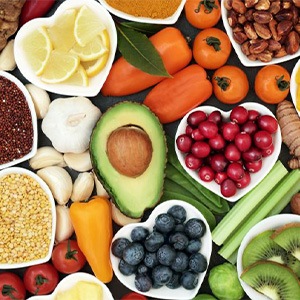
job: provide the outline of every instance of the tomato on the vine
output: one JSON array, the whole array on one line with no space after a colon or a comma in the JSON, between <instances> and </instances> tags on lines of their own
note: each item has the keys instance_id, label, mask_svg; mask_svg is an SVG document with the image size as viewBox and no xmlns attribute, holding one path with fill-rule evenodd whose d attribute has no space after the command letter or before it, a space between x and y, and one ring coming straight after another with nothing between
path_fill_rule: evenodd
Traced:
<instances>
[{"instance_id":1,"label":"tomato on the vine","mask_svg":"<svg viewBox=\"0 0 300 300\"><path fill-rule=\"evenodd\" d=\"M25 272L23 278L25 287L31 294L38 295L42 295L51 293L57 285L59 281L59 276L57 271L52 264L48 263L41 264L28 267Z\"/></svg>"},{"instance_id":2,"label":"tomato on the vine","mask_svg":"<svg viewBox=\"0 0 300 300\"><path fill-rule=\"evenodd\" d=\"M133 292L131 292L127 294L122 297L121 300L146 300L149 299L144 296L140 294Z\"/></svg>"},{"instance_id":3,"label":"tomato on the vine","mask_svg":"<svg viewBox=\"0 0 300 300\"><path fill-rule=\"evenodd\" d=\"M235 104L239 102L245 98L248 93L249 89L249 82L246 73L240 68L235 66L229 65L225 65L215 71L212 77L212 81L214 94L218 100L224 103L229 104Z\"/></svg>"},{"instance_id":4,"label":"tomato on the vine","mask_svg":"<svg viewBox=\"0 0 300 300\"><path fill-rule=\"evenodd\" d=\"M65 274L69 274L74 273L82 269L86 262L86 259L79 247L77 241L73 240L66 240L57 244L54 248L52 254L52 262L55 268L60 272Z\"/></svg>"},{"instance_id":5,"label":"tomato on the vine","mask_svg":"<svg viewBox=\"0 0 300 300\"><path fill-rule=\"evenodd\" d=\"M217 24L221 17L221 11L220 4L218 0L187 0L184 7L186 18L189 23L196 28L201 29L212 27Z\"/></svg>"},{"instance_id":6,"label":"tomato on the vine","mask_svg":"<svg viewBox=\"0 0 300 300\"><path fill-rule=\"evenodd\" d=\"M254 88L256 95L264 102L270 104L276 104L284 100L287 96L289 92L290 82L290 75L288 71L284 67L280 65L267 65L259 70L255 77Z\"/></svg>"},{"instance_id":7,"label":"tomato on the vine","mask_svg":"<svg viewBox=\"0 0 300 300\"><path fill-rule=\"evenodd\" d=\"M194 40L193 47L193 56L196 62L201 66L206 69L217 69L224 65L227 61L230 55L232 47L228 35L223 31L217 28L208 28L199 32L196 36Z\"/></svg>"},{"instance_id":8,"label":"tomato on the vine","mask_svg":"<svg viewBox=\"0 0 300 300\"><path fill-rule=\"evenodd\" d=\"M5 272L0 274L0 300L9 300L13 299L18 300L24 300L26 295L26 291L23 282L19 276L13 273L9 272Z\"/></svg>"}]
</instances>

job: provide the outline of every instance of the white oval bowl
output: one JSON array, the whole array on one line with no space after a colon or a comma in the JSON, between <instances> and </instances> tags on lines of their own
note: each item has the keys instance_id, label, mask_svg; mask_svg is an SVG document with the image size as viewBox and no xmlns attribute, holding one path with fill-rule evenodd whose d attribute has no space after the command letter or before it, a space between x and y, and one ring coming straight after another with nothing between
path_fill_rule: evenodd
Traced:
<instances>
[{"instance_id":1,"label":"white oval bowl","mask_svg":"<svg viewBox=\"0 0 300 300\"><path fill-rule=\"evenodd\" d=\"M274 152L270 156L263 158L263 164L262 168L259 172L255 173L251 173L251 182L247 187L242 189L238 189L235 195L231 197L225 197L221 194L220 187L217 183L213 181L209 182L205 182L200 179L196 171L190 169L186 167L184 157L185 159L185 154L178 150L176 144L174 145L175 149L178 159L182 166L189 175L206 188L210 190L216 194L224 198L228 201L233 202L237 201L255 187L269 172L272 168L276 162L280 153L282 141L280 129L278 125L278 130L273 136ZM203 111L208 114L215 110L219 110L228 121L231 110L225 112L218 108L213 106L199 106L188 113L183 117L179 124L176 132L175 141L179 135L184 134L187 124L187 119L190 114L195 111ZM275 117L269 109L263 105L257 103L251 102L246 103L240 104L248 110L252 109L256 110L263 115L270 115Z\"/></svg>"},{"instance_id":2,"label":"white oval bowl","mask_svg":"<svg viewBox=\"0 0 300 300\"><path fill-rule=\"evenodd\" d=\"M210 258L212 250L212 239L209 226L203 215L193 206L181 200L169 200L158 205L152 212L147 221L141 223L124 225L115 235L112 242L117 239L123 237L131 240L130 234L133 229L138 226L143 226L149 228L149 231L152 232L156 217L162 213L166 213L171 206L178 205L184 207L187 213L187 220L191 218L200 218L205 224L206 228L206 232L201 239L202 245L200 252L206 257L208 265L209 265ZM147 292L140 292L135 286L134 281L135 275L125 276L119 271L118 266L120 259L116 257L110 251L110 256L114 273L120 282L129 289L140 294L150 297L161 299L184 300L193 298L197 295L205 276L207 270L204 272L199 274L199 280L196 288L192 290L188 290L182 287L173 290L165 286L157 289L151 289Z\"/></svg>"},{"instance_id":3,"label":"white oval bowl","mask_svg":"<svg viewBox=\"0 0 300 300\"><path fill-rule=\"evenodd\" d=\"M298 69L300 72L299 67L300 69L300 61L299 59L293 68L291 75L290 84L290 92L293 103L298 114L300 117L300 112L297 108L297 89L300 88L300 86L296 81L296 76ZM299 100L300 102L300 99Z\"/></svg>"},{"instance_id":4,"label":"white oval bowl","mask_svg":"<svg viewBox=\"0 0 300 300\"><path fill-rule=\"evenodd\" d=\"M184 7L186 0L182 0L180 4L177 9L172 16L162 19L157 19L145 17L139 17L125 13L112 7L104 0L98 0L109 12L123 19L131 21L144 23L161 24L174 24L178 19Z\"/></svg>"},{"instance_id":5,"label":"white oval bowl","mask_svg":"<svg viewBox=\"0 0 300 300\"><path fill-rule=\"evenodd\" d=\"M76 283L80 281L84 281L93 283L97 284L101 286L103 291L103 300L114 300L110 291L106 285L94 276L88 273L81 272L77 272L69 275L64 278L60 281L55 289L52 294L49 295L33 296L27 299L28 300L55 300L58 293L61 292L66 291L72 288ZM86 299L89 300L93 300L91 299Z\"/></svg>"},{"instance_id":6,"label":"white oval bowl","mask_svg":"<svg viewBox=\"0 0 300 300\"><path fill-rule=\"evenodd\" d=\"M37 148L38 131L37 126L37 118L36 113L32 99L27 89L19 79L18 79L13 75L7 72L3 71L0 70L0 76L2 76L6 78L16 84L17 86L25 96L28 106L30 110L33 129L33 136L32 147L31 151L22 157L3 164L0 164L0 170L5 168L10 167L30 159L31 158L36 154Z\"/></svg>"},{"instance_id":7,"label":"white oval bowl","mask_svg":"<svg viewBox=\"0 0 300 300\"><path fill-rule=\"evenodd\" d=\"M237 260L237 269L240 282L245 292L251 299L256 300L269 300L269 298L262 294L258 292L250 286L243 281L240 277L243 271L242 262L242 256L245 249L248 243L255 237L259 234L265 231L269 230L273 230L286 224L293 222L300 222L300 216L293 214L282 214L278 215L275 215L267 218L261 221L251 228L248 232L243 239L238 251Z\"/></svg>"},{"instance_id":8,"label":"white oval bowl","mask_svg":"<svg viewBox=\"0 0 300 300\"><path fill-rule=\"evenodd\" d=\"M40 186L47 195L51 206L52 220L52 224L51 241L50 239L48 254L43 258L38 259L21 263L16 263L12 264L6 263L0 263L0 269L11 269L22 268L43 263L49 261L51 257L55 238L56 224L56 217L55 202L52 194L47 184L37 175L31 171L24 168L16 167L11 167L0 171L0 178L10 174L24 174L29 176L39 183Z\"/></svg>"},{"instance_id":9,"label":"white oval bowl","mask_svg":"<svg viewBox=\"0 0 300 300\"><path fill-rule=\"evenodd\" d=\"M115 24L109 12L99 3L93 0L66 0L57 9L53 16L49 17L33 19L22 26L17 33L15 40L14 53L17 65L20 71L26 79L35 85L50 92L62 95L77 96L96 96L99 92L107 77L111 68L115 55L117 44L117 34ZM28 62L22 46L27 35L36 29L42 26L50 26L54 25L56 18L66 10L73 8L79 8L84 5L88 6L102 21L108 32L110 40L110 47L108 60L104 68L96 75L90 78L89 79L89 85L85 87L83 86L74 86L62 83L52 84L43 82L40 77L36 75L31 66Z\"/></svg>"},{"instance_id":10,"label":"white oval bowl","mask_svg":"<svg viewBox=\"0 0 300 300\"><path fill-rule=\"evenodd\" d=\"M278 58L274 58L269 62L263 62L258 60L254 61L248 59L246 55L242 52L241 47L234 39L232 29L229 24L227 18L227 10L225 7L224 2L226 1L221 1L221 9L222 21L227 34L229 37L232 45L240 61L244 66L249 67L257 67L274 64L279 64L293 59L299 56L300 56L300 48L295 54L291 55L285 55L284 57Z\"/></svg>"}]
</instances>

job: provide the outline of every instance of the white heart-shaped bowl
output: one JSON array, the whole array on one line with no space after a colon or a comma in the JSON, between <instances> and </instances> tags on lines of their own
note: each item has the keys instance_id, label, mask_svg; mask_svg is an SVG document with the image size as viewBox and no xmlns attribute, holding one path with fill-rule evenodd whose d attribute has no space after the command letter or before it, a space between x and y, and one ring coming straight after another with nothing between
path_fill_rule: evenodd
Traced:
<instances>
[{"instance_id":1,"label":"white heart-shaped bowl","mask_svg":"<svg viewBox=\"0 0 300 300\"><path fill-rule=\"evenodd\" d=\"M35 110L33 102L31 96L26 88L21 81L11 74L7 72L3 71L0 71L0 76L2 76L6 78L12 82L16 84L16 85L21 91L24 95L26 99L28 106L30 110L33 129L33 138L31 151L22 157L8 162L3 164L0 164L0 170L18 164L31 158L36 154L37 148L38 131L37 128L37 119ZM0 127L0 134L2 129ZM1 107L1 102L0 105Z\"/></svg>"},{"instance_id":2,"label":"white heart-shaped bowl","mask_svg":"<svg viewBox=\"0 0 300 300\"><path fill-rule=\"evenodd\" d=\"M234 39L233 36L233 32L228 22L227 16L228 12L226 8L224 2L226 1L221 1L221 11L222 21L227 34L229 37L232 45L240 61L244 66L249 67L257 67L274 64L280 64L280 63L288 61L300 56L300 50L298 50L295 54L291 55L286 55L280 58L274 58L269 62L263 62L259 60L255 60L255 61L248 59L246 55L242 52L241 47Z\"/></svg>"},{"instance_id":3,"label":"white heart-shaped bowl","mask_svg":"<svg viewBox=\"0 0 300 300\"><path fill-rule=\"evenodd\" d=\"M31 171L24 168L16 167L11 167L0 171L0 179L7 175L12 174L21 174L26 175L34 179L37 183L40 186L47 196L50 203L51 209L52 218L51 222L52 222L51 236L49 244L49 249L47 254L45 257L29 261L26 261L18 263L0 263L0 269L9 269L22 268L43 263L48 262L51 257L53 247L54 243L56 226L56 217L55 202L52 194L47 184L37 175ZM2 199L1 204L3 200L4 201L8 201L7 199L5 200ZM4 196L4 192L0 197ZM16 212L16 219L18 215ZM40 201L38 198L36 201ZM0 235L0 241L2 238Z\"/></svg>"},{"instance_id":4,"label":"white heart-shaped bowl","mask_svg":"<svg viewBox=\"0 0 300 300\"><path fill-rule=\"evenodd\" d=\"M20 28L15 38L14 54L18 68L26 79L35 85L50 92L56 93L61 95L78 96L96 96L99 92L107 77L111 68L114 58L117 45L117 34L115 24L110 14L99 2L92 0L66 0L57 9L53 16L45 18L39 18L29 21ZM88 6L102 21L108 32L110 40L110 45L109 56L106 65L98 74L93 77L89 78L89 85L85 87L83 86L68 85L63 83L52 84L43 82L35 73L32 69L31 66L26 58L22 45L26 41L26 37L33 31L41 26L52 26L55 22L56 18L65 11L72 8L79 8L84 5Z\"/></svg>"},{"instance_id":5,"label":"white heart-shaped bowl","mask_svg":"<svg viewBox=\"0 0 300 300\"><path fill-rule=\"evenodd\" d=\"M237 262L237 269L240 282L244 290L249 297L254 300L268 300L269 298L258 292L250 286L240 279L240 274L241 275L243 271L242 262L242 256L245 249L248 243L255 237L259 234L265 231L270 230L276 229L284 225L292 222L296 222L300 223L300 216L293 214L281 214L279 215L275 215L267 218L261 221L251 228L248 232L243 239L238 251Z\"/></svg>"},{"instance_id":6,"label":"white heart-shaped bowl","mask_svg":"<svg viewBox=\"0 0 300 300\"><path fill-rule=\"evenodd\" d=\"M297 108L297 102L299 102L300 101L300 97L298 101L297 100L297 92L300 87L296 80L296 76L298 71L300 67L300 61L299 59L293 68L291 75L290 86L290 92L293 103L298 114L300 117L300 110L298 109ZM300 96L300 93L299 94ZM299 108L299 105L298 106Z\"/></svg>"},{"instance_id":7,"label":"white heart-shaped bowl","mask_svg":"<svg viewBox=\"0 0 300 300\"><path fill-rule=\"evenodd\" d=\"M202 185L216 194L222 197L231 202L235 202L237 201L255 187L269 172L273 166L276 162L280 153L282 141L280 129L278 125L278 130L273 136L274 152L269 156L263 158L263 163L262 167L260 171L256 173L251 173L251 182L247 187L242 189L238 189L235 195L231 197L225 197L221 194L220 187L217 183L213 181L209 182L205 182L200 179L196 171L190 169L186 167L185 162L185 154L179 150L176 145L174 145L177 156L182 166L189 175ZM188 113L184 116L178 126L175 138L175 142L179 135L184 134L187 124L187 119L190 113L197 111L203 111L208 114L216 110L220 111L224 119L227 120L229 119L230 111L225 112L216 107L210 106L199 106ZM270 115L275 117L269 109L263 105L256 103L252 102L248 102L240 105L244 107L248 110L252 109L258 111L262 115Z\"/></svg>"},{"instance_id":8,"label":"white heart-shaped bowl","mask_svg":"<svg viewBox=\"0 0 300 300\"><path fill-rule=\"evenodd\" d=\"M161 24L174 24L178 19L184 7L186 0L182 0L180 4L174 14L166 18L162 19L145 17L142 17L131 15L120 10L116 9L108 4L107 1L103 0L98 0L109 12L123 19L131 21L144 23ZM143 6L144 5L142 1L141 2L141 6Z\"/></svg>"},{"instance_id":9,"label":"white heart-shaped bowl","mask_svg":"<svg viewBox=\"0 0 300 300\"><path fill-rule=\"evenodd\" d=\"M212 248L212 239L209 226L205 218L195 207L181 200L169 200L158 205L152 212L146 222L134 224L129 224L121 228L115 235L112 242L117 239L123 237L131 240L130 234L133 229L138 226L142 226L147 227L151 233L155 223L155 219L159 214L166 213L168 209L175 205L180 205L186 210L187 214L186 221L191 218L198 218L202 220L206 227L206 232L201 239L202 245L200 252L206 257L208 265L209 264ZM149 297L161 299L185 300L194 298L200 288L205 276L207 270L204 272L199 274L197 287L192 290L188 290L182 287L180 287L174 290L164 286L157 289L150 289L150 291L144 293L139 291L135 286L134 281L135 275L125 276L119 271L118 266L120 259L114 256L111 251L110 256L114 273L121 283L131 290Z\"/></svg>"},{"instance_id":10,"label":"white heart-shaped bowl","mask_svg":"<svg viewBox=\"0 0 300 300\"><path fill-rule=\"evenodd\" d=\"M110 291L107 286L94 276L88 273L81 272L77 272L69 275L64 278L60 281L55 289L52 294L49 295L33 296L27 299L28 300L55 300L58 293L66 291L70 289L78 282L83 281L97 284L101 286L103 291L103 300L114 300ZM93 300L91 299L86 299L89 300Z\"/></svg>"}]
</instances>

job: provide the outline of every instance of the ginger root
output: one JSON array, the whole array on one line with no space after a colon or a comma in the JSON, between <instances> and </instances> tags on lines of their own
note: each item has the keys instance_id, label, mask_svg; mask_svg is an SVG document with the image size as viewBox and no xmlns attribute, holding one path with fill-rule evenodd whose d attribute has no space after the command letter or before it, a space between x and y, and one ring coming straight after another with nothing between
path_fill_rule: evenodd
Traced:
<instances>
[{"instance_id":1,"label":"ginger root","mask_svg":"<svg viewBox=\"0 0 300 300\"><path fill-rule=\"evenodd\" d=\"M282 140L285 145L289 148L290 153L293 157L291 159L288 164L291 169L295 169L300 168L300 119L296 110L291 102L286 99L278 104L276 111L276 115L279 125L281 129Z\"/></svg>"}]
</instances>

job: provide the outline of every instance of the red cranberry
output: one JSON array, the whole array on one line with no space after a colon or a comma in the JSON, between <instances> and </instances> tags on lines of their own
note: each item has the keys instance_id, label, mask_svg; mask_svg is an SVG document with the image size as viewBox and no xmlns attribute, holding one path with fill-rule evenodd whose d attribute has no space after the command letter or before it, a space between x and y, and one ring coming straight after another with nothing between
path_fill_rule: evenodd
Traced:
<instances>
[{"instance_id":1,"label":"red cranberry","mask_svg":"<svg viewBox=\"0 0 300 300\"><path fill-rule=\"evenodd\" d=\"M191 136L193 129L193 127L189 125L187 125L186 128L185 133L190 136Z\"/></svg>"},{"instance_id":2,"label":"red cranberry","mask_svg":"<svg viewBox=\"0 0 300 300\"><path fill-rule=\"evenodd\" d=\"M201 141L197 141L192 145L191 150L192 154L199 158L204 158L208 156L210 154L211 150L210 145L209 147L208 143Z\"/></svg>"},{"instance_id":3,"label":"red cranberry","mask_svg":"<svg viewBox=\"0 0 300 300\"><path fill-rule=\"evenodd\" d=\"M185 160L185 164L187 167L188 168L192 170L196 170L199 169L202 164L202 160L201 159L196 157L192 154L188 154L187 156L186 154Z\"/></svg>"},{"instance_id":4,"label":"red cranberry","mask_svg":"<svg viewBox=\"0 0 300 300\"><path fill-rule=\"evenodd\" d=\"M224 154L227 160L228 159L230 161L239 161L241 157L241 153L235 144L231 143L226 146Z\"/></svg>"},{"instance_id":5,"label":"red cranberry","mask_svg":"<svg viewBox=\"0 0 300 300\"><path fill-rule=\"evenodd\" d=\"M210 166L202 166L199 171L198 174L201 180L206 181L204 182L209 182L213 180L215 175L215 173Z\"/></svg>"},{"instance_id":6,"label":"red cranberry","mask_svg":"<svg viewBox=\"0 0 300 300\"><path fill-rule=\"evenodd\" d=\"M272 116L268 115L264 115L259 117L257 122L260 129L264 130L272 134L276 132L278 128L278 123L276 119Z\"/></svg>"},{"instance_id":7,"label":"red cranberry","mask_svg":"<svg viewBox=\"0 0 300 300\"><path fill-rule=\"evenodd\" d=\"M250 149L242 153L242 157L244 161L255 161L260 160L262 156L261 151L257 148L252 146L251 148L250 146Z\"/></svg>"},{"instance_id":8,"label":"red cranberry","mask_svg":"<svg viewBox=\"0 0 300 300\"><path fill-rule=\"evenodd\" d=\"M251 120L248 121L242 125L241 130L243 132L245 132L251 135L255 133L256 132L258 128L257 124L253 121L249 121Z\"/></svg>"},{"instance_id":9,"label":"red cranberry","mask_svg":"<svg viewBox=\"0 0 300 300\"><path fill-rule=\"evenodd\" d=\"M192 139L196 141L199 141L204 139L204 137L201 132L199 128L195 128L195 130L194 128L191 134Z\"/></svg>"},{"instance_id":10,"label":"red cranberry","mask_svg":"<svg viewBox=\"0 0 300 300\"><path fill-rule=\"evenodd\" d=\"M181 134L183 135L179 135L176 140L176 144L178 149L183 152L186 153L190 152L192 144L192 140L191 137L185 134Z\"/></svg>"},{"instance_id":11,"label":"red cranberry","mask_svg":"<svg viewBox=\"0 0 300 300\"><path fill-rule=\"evenodd\" d=\"M226 172L227 172L228 177L235 181L238 181L242 179L245 173L245 171L240 163L236 162L232 162L232 163L228 165Z\"/></svg>"},{"instance_id":12,"label":"red cranberry","mask_svg":"<svg viewBox=\"0 0 300 300\"><path fill-rule=\"evenodd\" d=\"M220 150L224 148L226 143L222 135L218 134L216 136L210 139L209 140L208 142L210 146L213 150Z\"/></svg>"},{"instance_id":13,"label":"red cranberry","mask_svg":"<svg viewBox=\"0 0 300 300\"><path fill-rule=\"evenodd\" d=\"M255 133L253 138L255 146L261 149L266 149L270 147L273 141L272 138L271 134L269 132L262 130L260 131L258 131Z\"/></svg>"},{"instance_id":14,"label":"red cranberry","mask_svg":"<svg viewBox=\"0 0 300 300\"><path fill-rule=\"evenodd\" d=\"M240 132L242 133L238 133L235 137L234 142L237 147L241 152L245 152L246 151L251 147L252 141L251 137L248 133L244 132Z\"/></svg>"},{"instance_id":15,"label":"red cranberry","mask_svg":"<svg viewBox=\"0 0 300 300\"><path fill-rule=\"evenodd\" d=\"M251 177L249 172L247 171L245 171L245 173L241 180L240 180L237 182L236 183L237 188L241 189L246 187L250 184L251 180Z\"/></svg>"},{"instance_id":16,"label":"red cranberry","mask_svg":"<svg viewBox=\"0 0 300 300\"><path fill-rule=\"evenodd\" d=\"M236 122L238 124L244 124L248 119L248 110L242 106L237 106L233 108L230 114L230 119L232 122Z\"/></svg>"},{"instance_id":17,"label":"red cranberry","mask_svg":"<svg viewBox=\"0 0 300 300\"><path fill-rule=\"evenodd\" d=\"M221 111L214 110L216 111L214 111L209 114L207 119L210 121L211 121L217 124L220 124L222 120L222 116L220 112Z\"/></svg>"},{"instance_id":18,"label":"red cranberry","mask_svg":"<svg viewBox=\"0 0 300 300\"><path fill-rule=\"evenodd\" d=\"M237 188L234 181L229 178L226 178L221 184L221 192L224 197L231 197L235 195L237 190Z\"/></svg>"},{"instance_id":19,"label":"red cranberry","mask_svg":"<svg viewBox=\"0 0 300 300\"><path fill-rule=\"evenodd\" d=\"M263 157L265 157L269 156L273 153L275 148L273 142L270 147L265 149L263 149L261 150L262 156Z\"/></svg>"},{"instance_id":20,"label":"red cranberry","mask_svg":"<svg viewBox=\"0 0 300 300\"><path fill-rule=\"evenodd\" d=\"M233 122L227 122L229 123L225 123L222 127L222 133L225 140L229 141L233 141L236 135L236 134L240 132L240 129L237 123Z\"/></svg>"},{"instance_id":21,"label":"red cranberry","mask_svg":"<svg viewBox=\"0 0 300 300\"><path fill-rule=\"evenodd\" d=\"M200 131L204 137L209 139L215 137L218 132L218 127L214 122L206 120L206 121L201 122L198 127L200 130Z\"/></svg>"},{"instance_id":22,"label":"red cranberry","mask_svg":"<svg viewBox=\"0 0 300 300\"><path fill-rule=\"evenodd\" d=\"M227 166L228 162L228 161L222 153L218 153L211 156L210 164L213 170L217 172L221 172L224 171Z\"/></svg>"},{"instance_id":23,"label":"red cranberry","mask_svg":"<svg viewBox=\"0 0 300 300\"><path fill-rule=\"evenodd\" d=\"M187 123L192 126L198 126L199 123L205 120L206 120L207 116L205 112L201 111L195 111L191 113L190 113L187 119Z\"/></svg>"},{"instance_id":24,"label":"red cranberry","mask_svg":"<svg viewBox=\"0 0 300 300\"><path fill-rule=\"evenodd\" d=\"M260 113L258 111L254 110L248 110L248 120L252 121L256 121L257 119L260 115Z\"/></svg>"},{"instance_id":25,"label":"red cranberry","mask_svg":"<svg viewBox=\"0 0 300 300\"><path fill-rule=\"evenodd\" d=\"M215 174L215 178L214 179L216 183L220 185L220 183L221 185L223 181L228 178L228 177L226 172L218 172Z\"/></svg>"},{"instance_id":26,"label":"red cranberry","mask_svg":"<svg viewBox=\"0 0 300 300\"><path fill-rule=\"evenodd\" d=\"M262 166L262 159L259 160L250 162L245 162L245 166L248 171L252 173L255 173L261 170Z\"/></svg>"}]
</instances>

